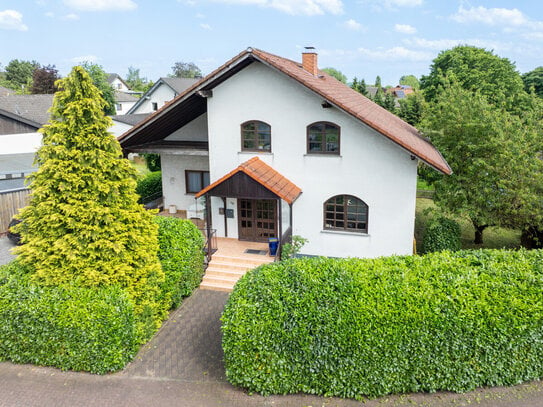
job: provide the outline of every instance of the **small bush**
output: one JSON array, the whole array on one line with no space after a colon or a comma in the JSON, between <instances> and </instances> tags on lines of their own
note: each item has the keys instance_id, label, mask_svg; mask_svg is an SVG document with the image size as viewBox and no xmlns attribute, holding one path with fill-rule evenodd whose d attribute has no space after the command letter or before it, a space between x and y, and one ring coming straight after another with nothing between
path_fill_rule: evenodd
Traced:
<instances>
[{"instance_id":1,"label":"small bush","mask_svg":"<svg viewBox=\"0 0 543 407\"><path fill-rule=\"evenodd\" d=\"M455 221L442 216L432 219L426 230L423 239L422 249L423 253L435 252L445 250L455 251L460 250L461 246L460 236L461 238L461 232L459 224Z\"/></svg>"},{"instance_id":2,"label":"small bush","mask_svg":"<svg viewBox=\"0 0 543 407\"><path fill-rule=\"evenodd\" d=\"M246 274L237 284L227 303L222 318L223 346L227 379L233 384L265 394L305 393L357 398L397 393L445 390L463 392L482 386L510 385L543 377L543 251L489 251L434 252L425 256L390 257L375 259L293 259L260 267Z\"/></svg>"},{"instance_id":3,"label":"small bush","mask_svg":"<svg viewBox=\"0 0 543 407\"><path fill-rule=\"evenodd\" d=\"M169 217L156 216L155 220L159 226L159 252L158 256L165 274L165 280L161 287L162 297L168 308L174 308L178 306L182 298L190 295L194 289L200 284L204 270L203 266L204 256L203 248L204 244L204 239L202 234L191 221Z\"/></svg>"},{"instance_id":4,"label":"small bush","mask_svg":"<svg viewBox=\"0 0 543 407\"><path fill-rule=\"evenodd\" d=\"M139 202L143 204L149 203L155 199L160 198L163 192L162 187L162 179L160 170L149 174L142 178L137 181L136 191L140 197Z\"/></svg>"},{"instance_id":5,"label":"small bush","mask_svg":"<svg viewBox=\"0 0 543 407\"><path fill-rule=\"evenodd\" d=\"M148 169L153 172L160 171L161 171L161 163L160 154L152 153L144 153L146 154L142 154L145 160Z\"/></svg>"},{"instance_id":6,"label":"small bush","mask_svg":"<svg viewBox=\"0 0 543 407\"><path fill-rule=\"evenodd\" d=\"M137 342L134 317L134 308L127 294L121 289L115 286L86 288L70 285L54 287L45 287L37 285L31 281L30 274L16 261L0 268L0 360L8 360L18 363L31 363L40 365L53 366L66 370L87 371L94 373L104 373L121 369L134 355L137 348Z\"/></svg>"}]
</instances>

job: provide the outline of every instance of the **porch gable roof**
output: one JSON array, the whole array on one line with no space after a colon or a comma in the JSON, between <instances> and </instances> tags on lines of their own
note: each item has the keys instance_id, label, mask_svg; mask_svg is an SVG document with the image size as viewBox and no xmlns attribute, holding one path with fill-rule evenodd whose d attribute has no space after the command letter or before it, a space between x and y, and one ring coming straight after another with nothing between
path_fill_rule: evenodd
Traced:
<instances>
[{"instance_id":1,"label":"porch gable roof","mask_svg":"<svg viewBox=\"0 0 543 407\"><path fill-rule=\"evenodd\" d=\"M201 197L215 188L233 177L239 173L243 173L271 192L290 204L296 200L302 192L300 188L293 183L277 171L257 157L254 157L249 160L241 164L233 170L197 193L196 198Z\"/></svg>"}]
</instances>

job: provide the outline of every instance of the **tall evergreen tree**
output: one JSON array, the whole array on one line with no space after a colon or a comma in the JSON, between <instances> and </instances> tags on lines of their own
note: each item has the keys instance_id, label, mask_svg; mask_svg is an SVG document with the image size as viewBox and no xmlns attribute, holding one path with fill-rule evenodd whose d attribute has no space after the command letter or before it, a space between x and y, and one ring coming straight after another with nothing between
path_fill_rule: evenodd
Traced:
<instances>
[{"instance_id":1,"label":"tall evergreen tree","mask_svg":"<svg viewBox=\"0 0 543 407\"><path fill-rule=\"evenodd\" d=\"M59 91L55 94L50 124L43 127L43 146L38 150L36 160L40 168L31 178L31 202L21 213L21 231L24 244L18 250L20 262L33 267L35 280L47 285L74 283L88 286L119 285L125 288L135 304L139 338L144 341L157 328L165 308L157 302L159 287L163 274L158 258L157 228L150 213L137 203L135 171L127 160L123 158L119 143L107 130L112 121L103 114L105 102L86 71L81 67L74 67L69 75L59 82Z\"/></svg>"}]
</instances>

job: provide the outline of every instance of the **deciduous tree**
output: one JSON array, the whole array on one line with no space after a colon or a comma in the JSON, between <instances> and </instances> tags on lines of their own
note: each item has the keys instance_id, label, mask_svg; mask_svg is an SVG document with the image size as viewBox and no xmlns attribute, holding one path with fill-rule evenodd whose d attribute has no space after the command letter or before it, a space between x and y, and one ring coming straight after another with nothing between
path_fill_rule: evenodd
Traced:
<instances>
[{"instance_id":1,"label":"deciduous tree","mask_svg":"<svg viewBox=\"0 0 543 407\"><path fill-rule=\"evenodd\" d=\"M200 69L197 65L192 62L184 62L180 61L173 64L172 69L172 75L170 75L174 77L185 78L190 78L201 77L202 73Z\"/></svg>"},{"instance_id":2,"label":"deciduous tree","mask_svg":"<svg viewBox=\"0 0 543 407\"><path fill-rule=\"evenodd\" d=\"M538 67L533 70L522 75L522 79L527 92L531 92L532 88L539 97L543 99L543 67Z\"/></svg>"},{"instance_id":3,"label":"deciduous tree","mask_svg":"<svg viewBox=\"0 0 543 407\"><path fill-rule=\"evenodd\" d=\"M108 78L107 74L100 65L94 63L88 62L84 62L81 66L85 69L90 76L93 83L96 87L100 91L101 95L105 102L103 107L105 115L113 115L116 113L115 104L115 95L113 87L109 84L107 78Z\"/></svg>"},{"instance_id":4,"label":"deciduous tree","mask_svg":"<svg viewBox=\"0 0 543 407\"><path fill-rule=\"evenodd\" d=\"M475 92L465 89L461 83L448 84L443 78L444 86L425 113L422 127L426 134L446 158L453 171L453 175L434 178L436 203L449 212L469 217L475 229L475 243L482 243L484 228L494 225L513 227L524 229L529 225L541 225L543 216L541 196L543 189L543 162L540 155L543 150L543 140L539 115L531 110L522 118L507 111L504 106L497 106L489 101L480 91Z\"/></svg>"},{"instance_id":5,"label":"deciduous tree","mask_svg":"<svg viewBox=\"0 0 543 407\"><path fill-rule=\"evenodd\" d=\"M54 94L57 90L55 83L60 77L57 70L54 65L48 65L43 67L37 68L33 71L31 93L34 94Z\"/></svg>"},{"instance_id":6,"label":"deciduous tree","mask_svg":"<svg viewBox=\"0 0 543 407\"><path fill-rule=\"evenodd\" d=\"M27 61L15 59L9 62L5 69L6 74L5 77L5 86L6 86L20 93L25 93L27 89L31 86L33 71L41 65L36 61Z\"/></svg>"},{"instance_id":7,"label":"deciduous tree","mask_svg":"<svg viewBox=\"0 0 543 407\"><path fill-rule=\"evenodd\" d=\"M339 81L345 84L347 83L347 77L340 71L332 67L326 67L328 68L323 68L322 70Z\"/></svg>"},{"instance_id":8,"label":"deciduous tree","mask_svg":"<svg viewBox=\"0 0 543 407\"><path fill-rule=\"evenodd\" d=\"M412 75L405 75L400 78L399 83L401 85L405 85L409 86L415 90L418 90L420 87L420 83L416 76Z\"/></svg>"}]
</instances>

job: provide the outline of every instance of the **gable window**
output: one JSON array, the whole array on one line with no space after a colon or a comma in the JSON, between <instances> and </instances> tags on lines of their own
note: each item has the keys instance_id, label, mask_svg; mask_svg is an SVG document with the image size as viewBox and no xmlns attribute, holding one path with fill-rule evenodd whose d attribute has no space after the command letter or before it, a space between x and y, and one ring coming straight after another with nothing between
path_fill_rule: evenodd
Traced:
<instances>
[{"instance_id":1,"label":"gable window","mask_svg":"<svg viewBox=\"0 0 543 407\"><path fill-rule=\"evenodd\" d=\"M210 184L210 178L209 171L203 171L185 170L186 188L186 193L196 193L206 187Z\"/></svg>"},{"instance_id":2,"label":"gable window","mask_svg":"<svg viewBox=\"0 0 543 407\"><path fill-rule=\"evenodd\" d=\"M154 111L158 110L158 104L156 102L152 102L152 110Z\"/></svg>"},{"instance_id":3,"label":"gable window","mask_svg":"<svg viewBox=\"0 0 543 407\"><path fill-rule=\"evenodd\" d=\"M241 125L241 144L242 151L256 151L271 152L271 126L263 122L254 120L246 122Z\"/></svg>"},{"instance_id":4,"label":"gable window","mask_svg":"<svg viewBox=\"0 0 543 407\"><path fill-rule=\"evenodd\" d=\"M340 151L340 127L332 123L326 122L318 122L312 124L307 127L307 154L334 154L339 155Z\"/></svg>"},{"instance_id":5,"label":"gable window","mask_svg":"<svg viewBox=\"0 0 543 407\"><path fill-rule=\"evenodd\" d=\"M116 109L117 111L121 111L122 109L122 104L118 103L116 105Z\"/></svg>"},{"instance_id":6,"label":"gable window","mask_svg":"<svg viewBox=\"0 0 543 407\"><path fill-rule=\"evenodd\" d=\"M368 229L368 206L362 200L350 195L337 195L326 201L324 205L324 229L328 230L351 231L349 232L367 233Z\"/></svg>"}]
</instances>

